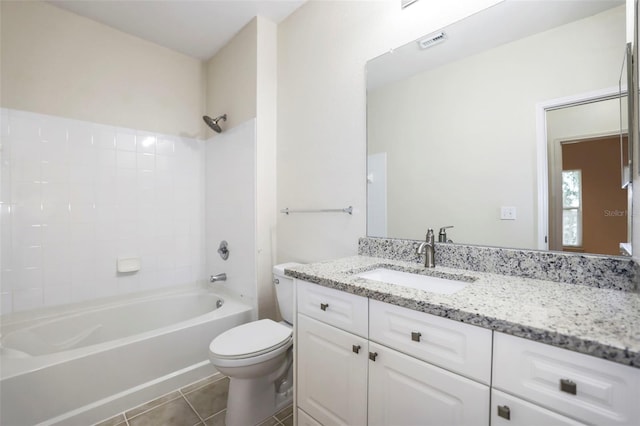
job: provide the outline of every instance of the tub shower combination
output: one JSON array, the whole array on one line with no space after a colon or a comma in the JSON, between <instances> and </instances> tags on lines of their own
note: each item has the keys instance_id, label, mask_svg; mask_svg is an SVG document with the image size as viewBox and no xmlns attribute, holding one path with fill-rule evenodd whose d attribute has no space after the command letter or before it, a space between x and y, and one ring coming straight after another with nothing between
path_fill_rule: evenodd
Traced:
<instances>
[{"instance_id":1,"label":"tub shower combination","mask_svg":"<svg viewBox=\"0 0 640 426\"><path fill-rule=\"evenodd\" d=\"M218 288L215 292L210 288L195 284L136 296L129 296L71 306L67 309L49 308L30 312L23 317L18 312L4 320L1 329L0 380L1 402L0 425L53 424L89 424L106 418L211 374L215 371L208 361L208 343L225 330L252 320L255 313L250 305Z\"/></svg>"}]
</instances>

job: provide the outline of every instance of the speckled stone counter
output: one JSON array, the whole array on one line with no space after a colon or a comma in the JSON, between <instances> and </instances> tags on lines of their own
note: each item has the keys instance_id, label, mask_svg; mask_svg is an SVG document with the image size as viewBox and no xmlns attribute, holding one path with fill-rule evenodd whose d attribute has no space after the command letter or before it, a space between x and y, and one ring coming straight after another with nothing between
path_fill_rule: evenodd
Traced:
<instances>
[{"instance_id":1,"label":"speckled stone counter","mask_svg":"<svg viewBox=\"0 0 640 426\"><path fill-rule=\"evenodd\" d=\"M611 256L532 250L526 250L459 244L436 243L435 256L436 264L453 268L515 276L619 290L632 291L636 290L639 276L638 265L629 257ZM359 239L358 254L367 256L380 257L419 263L424 257L416 254L416 247L422 241L367 237Z\"/></svg>"},{"instance_id":2,"label":"speckled stone counter","mask_svg":"<svg viewBox=\"0 0 640 426\"><path fill-rule=\"evenodd\" d=\"M438 266L427 269L416 263L390 259L364 256L355 256L335 260L292 267L285 270L286 275L328 287L423 312L533 340L635 367L640 369L640 293L503 275ZM440 294L359 278L355 274L382 266L387 268L435 275L462 275L465 280L473 280L463 289L451 295Z\"/></svg>"}]
</instances>

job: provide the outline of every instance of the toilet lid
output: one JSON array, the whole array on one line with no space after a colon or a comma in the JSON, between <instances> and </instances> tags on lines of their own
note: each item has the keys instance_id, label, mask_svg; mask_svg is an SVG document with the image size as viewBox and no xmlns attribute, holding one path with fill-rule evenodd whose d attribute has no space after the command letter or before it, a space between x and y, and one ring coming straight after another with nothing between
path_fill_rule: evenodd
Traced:
<instances>
[{"instance_id":1,"label":"toilet lid","mask_svg":"<svg viewBox=\"0 0 640 426\"><path fill-rule=\"evenodd\" d=\"M238 326L226 331L213 339L210 345L210 349L211 353L218 357L225 358L242 358L259 355L270 351L289 343L292 337L292 329L269 319L263 319Z\"/></svg>"}]
</instances>

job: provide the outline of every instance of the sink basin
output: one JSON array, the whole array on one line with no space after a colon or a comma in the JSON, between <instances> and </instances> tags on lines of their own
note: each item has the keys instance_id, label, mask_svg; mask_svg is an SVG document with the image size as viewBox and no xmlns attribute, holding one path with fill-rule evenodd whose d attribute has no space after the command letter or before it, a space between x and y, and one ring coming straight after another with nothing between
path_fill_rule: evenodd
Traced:
<instances>
[{"instance_id":1,"label":"sink basin","mask_svg":"<svg viewBox=\"0 0 640 426\"><path fill-rule=\"evenodd\" d=\"M468 282L436 277L425 275L394 270L383 268L376 269L356 274L356 277L398 285L422 290L442 294L452 294L461 290L467 286Z\"/></svg>"}]
</instances>

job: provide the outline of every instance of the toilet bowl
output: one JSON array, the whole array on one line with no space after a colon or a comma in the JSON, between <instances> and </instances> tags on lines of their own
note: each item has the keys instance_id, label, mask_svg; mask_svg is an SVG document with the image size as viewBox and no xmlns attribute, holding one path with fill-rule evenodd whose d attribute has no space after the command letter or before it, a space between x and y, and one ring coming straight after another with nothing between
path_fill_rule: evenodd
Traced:
<instances>
[{"instance_id":1,"label":"toilet bowl","mask_svg":"<svg viewBox=\"0 0 640 426\"><path fill-rule=\"evenodd\" d=\"M209 359L219 372L228 376L230 380L227 405L226 426L242 426L255 425L273 415L281 409L291 404L293 395L293 335L292 331L293 313L293 279L284 276L284 268L298 264L288 263L274 266L274 282L281 313L284 321L279 323L269 319L258 320L238 326L224 332L214 339L209 346Z\"/></svg>"}]
</instances>

